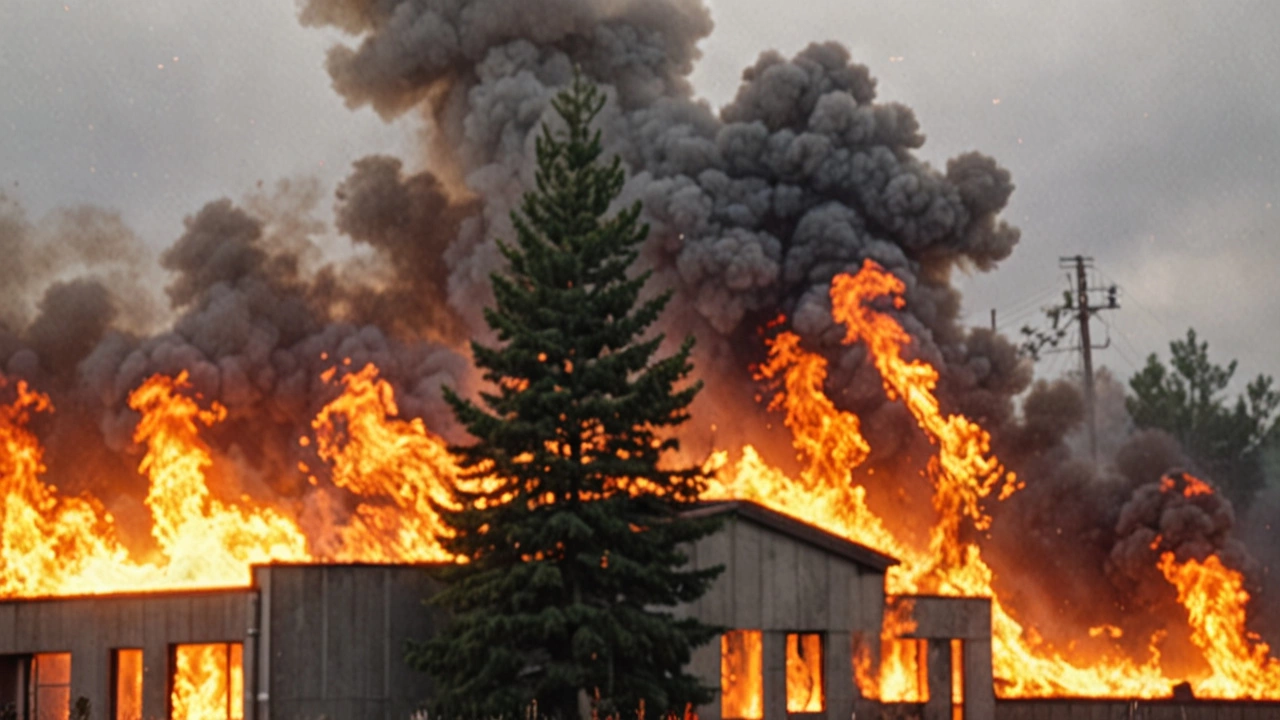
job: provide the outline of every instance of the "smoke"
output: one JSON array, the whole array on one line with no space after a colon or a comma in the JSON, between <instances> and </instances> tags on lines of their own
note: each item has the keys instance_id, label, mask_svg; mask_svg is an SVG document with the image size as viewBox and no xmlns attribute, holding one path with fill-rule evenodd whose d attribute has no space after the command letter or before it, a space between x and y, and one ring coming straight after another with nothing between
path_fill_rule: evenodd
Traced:
<instances>
[{"instance_id":1,"label":"smoke","mask_svg":"<svg viewBox=\"0 0 1280 720\"><path fill-rule=\"evenodd\" d=\"M386 119L417 113L427 126L426 168L381 154L360 159L330 197L314 181L284 181L270 191L212 201L189 216L177 238L155 259L109 210L76 207L32 224L16 204L0 196L0 340L0 369L52 388L59 411L47 430L51 479L62 486L93 489L123 518L140 496L127 395L153 373L188 373L195 391L228 407L228 420L213 431L215 491L290 503L309 518L342 512L340 496L311 488L296 465L320 466L296 440L333 389L319 376L334 365L375 363L394 386L403 413L454 439L461 439L439 392L445 384L471 394L478 386L463 343L490 338L481 310L492 301L488 276L503 267L496 240L513 237L510 214L533 183L536 136L542 124L557 122L549 102L578 70L602 86L610 101L599 119L607 151L623 158L629 178L618 203L640 202L651 230L641 260L654 275L651 291L674 293L660 326L670 344L697 337L695 364L706 385L682 440L691 456L745 442L785 445L758 402L749 367L762 358L759 328L782 313L807 346L830 360L829 393L842 407L858 413L873 450L873 496L910 517L930 491L920 472L930 449L902 405L888 401L862 347L842 345L827 299L831 278L873 259L905 282L907 303L897 316L915 340L910 351L940 369L939 399L992 431L995 449L1028 485L1001 507L989 544L1012 576L1036 580L1008 591L1057 618L1085 624L1099 596L1118 617L1149 601L1153 534L1180 556L1219 552L1250 567L1232 535L1233 515L1223 499L1181 498L1159 490L1163 474L1185 461L1165 436L1130 433L1118 384L1101 378L1099 395L1104 425L1101 471L1084 459L1082 398L1069 383L1033 383L1033 369L1002 334L963 326L953 272L989 272L1016 249L1020 232L1000 218L1014 189L1010 173L988 156L969 151L936 168L916 156L926 140L911 108L879 100L872 72L836 43L813 44L791 57L766 51L744 72L736 97L719 111L694 97L688 78L713 22L699 0L301 0L300 21L348 34L325 60L335 90L351 108L370 107ZM331 202L334 227L319 219Z\"/></svg>"}]
</instances>

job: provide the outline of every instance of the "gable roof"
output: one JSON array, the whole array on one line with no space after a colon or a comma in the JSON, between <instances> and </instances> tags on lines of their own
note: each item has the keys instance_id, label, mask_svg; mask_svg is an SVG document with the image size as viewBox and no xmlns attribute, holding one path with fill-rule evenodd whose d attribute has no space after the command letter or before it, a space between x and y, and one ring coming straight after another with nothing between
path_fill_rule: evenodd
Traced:
<instances>
[{"instance_id":1,"label":"gable roof","mask_svg":"<svg viewBox=\"0 0 1280 720\"><path fill-rule=\"evenodd\" d=\"M896 559L866 546L841 537L787 515L778 512L754 502L742 500L727 501L711 501L702 503L695 509L685 512L684 516L691 518L730 514L740 517L817 548L881 572L900 562Z\"/></svg>"}]
</instances>

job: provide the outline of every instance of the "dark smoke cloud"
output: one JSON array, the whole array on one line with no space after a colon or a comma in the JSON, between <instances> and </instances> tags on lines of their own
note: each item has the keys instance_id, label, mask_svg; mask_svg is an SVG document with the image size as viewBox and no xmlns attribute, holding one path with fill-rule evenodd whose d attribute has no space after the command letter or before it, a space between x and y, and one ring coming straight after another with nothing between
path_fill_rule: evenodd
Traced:
<instances>
[{"instance_id":1,"label":"dark smoke cloud","mask_svg":"<svg viewBox=\"0 0 1280 720\"><path fill-rule=\"evenodd\" d=\"M1185 473L1174 473L1135 488L1131 497L1121 510L1116 528L1117 542L1110 555L1109 576L1137 606L1154 605L1169 597L1170 588L1155 566L1162 553L1173 552L1179 562L1191 559L1202 561L1210 555L1216 555L1228 566L1255 577L1257 565L1242 542L1232 535L1237 521L1231 503L1217 492L1186 495L1184 491L1190 481Z\"/></svg>"},{"instance_id":2,"label":"dark smoke cloud","mask_svg":"<svg viewBox=\"0 0 1280 720\"><path fill-rule=\"evenodd\" d=\"M753 413L743 369L760 356L756 328L781 311L812 347L828 353L837 368L832 387L857 387L868 370L860 350L840 347L825 295L831 278L871 257L903 277L909 287L907 325L921 341L918 352L941 366L956 365L957 381L950 391L958 407L999 419L1013 415L1012 399L1031 379L1006 340L990 333L972 335L957 324L959 298L948 282L954 267L989 269L1011 253L1019 234L997 218L1013 189L1008 172L977 152L956 157L941 172L913 156L924 140L912 111L902 105L878 103L871 74L836 43L814 44L791 59L769 51L745 72L737 97L718 113L692 98L687 75L712 24L699 2L672 0L488 2L311 0L303 5L303 22L340 28L359 37L355 45L334 48L327 63L335 88L353 106L370 105L387 118L418 109L433 121L432 165L441 175L461 178L480 206L445 250L449 301L466 328L483 336L478 310L489 301L488 274L501 266L493 239L511 236L508 215L532 181L534 132L551 117L548 101L570 79L574 66L605 87L613 101L601 118L609 151L620 154L633 172L622 199L642 201L652 231L645 256L661 286L677 293L663 328L671 338L693 333L699 338L698 364L710 384L696 416L710 425L726 405ZM881 393L839 394L866 416L885 407ZM901 423L868 421L897 435Z\"/></svg>"}]
</instances>

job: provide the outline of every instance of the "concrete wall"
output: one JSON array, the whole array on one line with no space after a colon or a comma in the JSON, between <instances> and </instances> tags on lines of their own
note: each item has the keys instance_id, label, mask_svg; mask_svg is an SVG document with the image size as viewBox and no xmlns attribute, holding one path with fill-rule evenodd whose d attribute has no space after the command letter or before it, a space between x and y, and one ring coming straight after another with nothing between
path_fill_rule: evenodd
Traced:
<instances>
[{"instance_id":1,"label":"concrete wall","mask_svg":"<svg viewBox=\"0 0 1280 720\"><path fill-rule=\"evenodd\" d=\"M223 642L244 642L249 624L250 599L257 595L249 589L196 592L0 602L0 655L72 652L71 696L73 704L78 696L90 699L93 719L108 718L111 695L111 650L119 648L142 648L144 655L143 711L146 718L168 718L169 652L172 644Z\"/></svg>"},{"instance_id":2,"label":"concrete wall","mask_svg":"<svg viewBox=\"0 0 1280 720\"><path fill-rule=\"evenodd\" d=\"M419 702L431 694L426 676L412 670L405 662L406 638L427 639L442 622L443 615L424 606L423 601L440 589L423 568L410 566L298 566L255 567L255 585L261 589L260 640L256 667L246 669L247 695L254 695L259 719L279 720L349 719L354 720L406 720Z\"/></svg>"},{"instance_id":3,"label":"concrete wall","mask_svg":"<svg viewBox=\"0 0 1280 720\"><path fill-rule=\"evenodd\" d=\"M1074 700L998 700L994 717L998 720L1273 720L1280 717L1280 703L1251 702L1203 701L1180 703L1168 701Z\"/></svg>"},{"instance_id":4,"label":"concrete wall","mask_svg":"<svg viewBox=\"0 0 1280 720\"><path fill-rule=\"evenodd\" d=\"M847 720L861 701L852 682L852 639L855 633L878 639L883 615L884 595L884 573L740 516L727 516L721 531L698 541L690 550L691 566L700 569L724 564L725 571L702 598L680 612L729 629L764 630L765 718L785 717L785 639L788 632L821 632L824 636L824 671L827 718ZM715 642L696 650L689 669L709 686L720 687L720 645ZM715 720L721 717L719 700L698 710L703 720Z\"/></svg>"}]
</instances>

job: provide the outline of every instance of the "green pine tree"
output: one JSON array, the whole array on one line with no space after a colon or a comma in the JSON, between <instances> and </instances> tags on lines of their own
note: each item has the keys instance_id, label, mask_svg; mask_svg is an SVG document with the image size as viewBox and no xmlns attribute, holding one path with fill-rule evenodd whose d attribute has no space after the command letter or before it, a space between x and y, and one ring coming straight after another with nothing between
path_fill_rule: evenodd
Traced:
<instances>
[{"instance_id":1,"label":"green pine tree","mask_svg":"<svg viewBox=\"0 0 1280 720\"><path fill-rule=\"evenodd\" d=\"M603 163L600 133L589 127L606 100L596 86L578 76L552 103L566 127L557 133L545 126L537 144L537 189L526 194L514 220L517 244L500 244L509 270L492 276L496 304L484 315L500 341L496 347L473 343L474 360L497 389L477 404L447 392L456 416L478 442L455 450L467 477L451 490L460 510L440 510L457 533L444 546L469 561L443 570L448 586L434 601L452 612L452 623L436 637L411 649L409 661L435 678L438 709L451 716L518 716L535 699L541 715L576 718L581 694L599 695L602 711L632 712L643 699L650 716L710 700L710 691L684 670L693 648L714 638L719 629L671 613L674 606L700 597L719 571L689 571L681 546L715 530L714 521L682 518L706 485L697 468L670 468L671 454L679 448L672 430L688 419L688 406L702 385L689 382L691 338L671 357L654 358L663 337L647 334L669 297L641 301L648 272L628 277L648 228L639 224L640 204L606 216L626 177L617 158Z\"/></svg>"}]
</instances>

